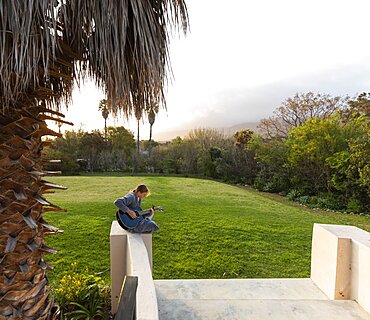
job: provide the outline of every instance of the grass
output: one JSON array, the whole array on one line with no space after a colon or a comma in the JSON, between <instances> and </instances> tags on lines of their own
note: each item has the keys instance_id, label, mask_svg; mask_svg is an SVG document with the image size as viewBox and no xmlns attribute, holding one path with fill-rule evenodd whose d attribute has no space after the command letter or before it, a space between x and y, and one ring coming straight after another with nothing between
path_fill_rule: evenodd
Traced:
<instances>
[{"instance_id":1,"label":"grass","mask_svg":"<svg viewBox=\"0 0 370 320\"><path fill-rule=\"evenodd\" d=\"M48 200L67 209L68 213L46 213L46 220L65 231L63 235L51 236L47 238L47 244L59 250L58 255L48 256L48 261L56 268L48 274L52 281L58 281L63 272L68 270L72 262L77 262L81 269L87 268L92 273L105 271L102 276L109 282L109 235L111 223L115 218L115 207L112 202L140 183L147 184L152 191L151 196L143 200L143 207L160 204L167 210L163 213L155 213L155 220L161 228L153 237L153 266L155 279L198 278L264 278L287 277L308 277L310 272L311 237L314 223L323 223L355 225L370 232L370 217L351 215L308 209L291 202L284 198L213 181L189 178L160 177L74 176L72 177L50 177L50 181L70 187L67 191L59 191L48 196Z\"/></svg>"}]
</instances>

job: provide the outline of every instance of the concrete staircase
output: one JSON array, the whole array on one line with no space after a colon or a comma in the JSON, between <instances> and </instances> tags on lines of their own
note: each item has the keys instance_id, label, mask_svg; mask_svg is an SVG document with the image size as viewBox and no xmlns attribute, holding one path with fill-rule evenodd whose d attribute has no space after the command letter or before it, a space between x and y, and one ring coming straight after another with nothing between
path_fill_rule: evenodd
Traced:
<instances>
[{"instance_id":1,"label":"concrete staircase","mask_svg":"<svg viewBox=\"0 0 370 320\"><path fill-rule=\"evenodd\" d=\"M325 294L315 285L311 279L237 279L233 280L155 280L154 283L157 297L160 320L193 320L197 319L208 320L244 319L257 320L271 319L276 320L287 320L291 319L308 320L370 320L370 314L363 310L355 301L347 300L329 300Z\"/></svg>"}]
</instances>

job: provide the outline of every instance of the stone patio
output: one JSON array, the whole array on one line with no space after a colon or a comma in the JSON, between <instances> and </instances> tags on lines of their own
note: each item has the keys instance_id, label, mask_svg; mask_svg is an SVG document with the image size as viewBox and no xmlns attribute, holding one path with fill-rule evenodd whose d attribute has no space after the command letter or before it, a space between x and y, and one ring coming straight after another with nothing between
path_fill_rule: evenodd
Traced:
<instances>
[{"instance_id":1,"label":"stone patio","mask_svg":"<svg viewBox=\"0 0 370 320\"><path fill-rule=\"evenodd\" d=\"M370 315L361 308L355 301L345 300L331 300L309 279L240 279L235 280L154 280L155 285L159 312L159 319L164 320L200 319L205 320L245 319L260 320L270 319L279 320L299 319L304 320L326 320L335 319L358 320L370 320Z\"/></svg>"}]
</instances>

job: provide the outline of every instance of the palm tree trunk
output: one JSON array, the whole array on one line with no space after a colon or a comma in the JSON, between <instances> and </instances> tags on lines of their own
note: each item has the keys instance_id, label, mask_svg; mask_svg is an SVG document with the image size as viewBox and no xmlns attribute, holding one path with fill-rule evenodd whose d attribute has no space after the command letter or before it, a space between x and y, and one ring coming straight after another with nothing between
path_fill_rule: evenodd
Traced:
<instances>
[{"instance_id":1,"label":"palm tree trunk","mask_svg":"<svg viewBox=\"0 0 370 320\"><path fill-rule=\"evenodd\" d=\"M106 142L107 140L107 120L105 117L104 121L105 119L105 124L104 131L105 135L104 136Z\"/></svg>"},{"instance_id":2,"label":"palm tree trunk","mask_svg":"<svg viewBox=\"0 0 370 320\"><path fill-rule=\"evenodd\" d=\"M107 119L108 118L104 117L105 122L104 129L104 148L103 152L104 160L103 158L104 164L104 171L107 172L108 170L108 165L107 161L108 155L108 148L107 131Z\"/></svg>"},{"instance_id":3,"label":"palm tree trunk","mask_svg":"<svg viewBox=\"0 0 370 320\"><path fill-rule=\"evenodd\" d=\"M150 131L149 142L149 146L151 144L152 136L152 123L150 126Z\"/></svg>"},{"instance_id":4,"label":"palm tree trunk","mask_svg":"<svg viewBox=\"0 0 370 320\"><path fill-rule=\"evenodd\" d=\"M140 125L140 121L138 118L137 123L137 155L139 155L140 150L140 146L139 133Z\"/></svg>"},{"instance_id":5,"label":"palm tree trunk","mask_svg":"<svg viewBox=\"0 0 370 320\"><path fill-rule=\"evenodd\" d=\"M0 319L21 319L25 320L38 319L54 319L58 313L53 310L53 300L50 296L50 290L46 273L51 267L44 259L44 255L49 253L53 254L57 251L45 245L44 236L64 232L48 224L43 218L43 213L49 211L61 211L63 210L44 199L43 194L50 193L52 189L66 189L60 186L49 183L42 178L47 174L43 170L42 150L46 143L41 138L46 135L58 136L59 134L48 129L44 120L50 118L45 113L54 113L44 107L30 104L32 105L13 110L5 114L0 113L0 231ZM24 105L31 102L27 101Z\"/></svg>"},{"instance_id":6,"label":"palm tree trunk","mask_svg":"<svg viewBox=\"0 0 370 320\"><path fill-rule=\"evenodd\" d=\"M149 158L151 154L152 144L152 126L154 125L150 124L150 134L149 139L148 146Z\"/></svg>"}]
</instances>

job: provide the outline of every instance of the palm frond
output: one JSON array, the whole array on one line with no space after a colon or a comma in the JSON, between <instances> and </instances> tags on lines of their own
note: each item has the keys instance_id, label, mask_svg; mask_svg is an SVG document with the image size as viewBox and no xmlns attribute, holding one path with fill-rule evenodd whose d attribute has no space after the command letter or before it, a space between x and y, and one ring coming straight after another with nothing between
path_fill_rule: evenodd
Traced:
<instances>
[{"instance_id":1,"label":"palm frond","mask_svg":"<svg viewBox=\"0 0 370 320\"><path fill-rule=\"evenodd\" d=\"M172 31L181 29L186 32L188 25L188 18L186 6L183 0L117 0L113 1L99 0L5 0L0 2L0 101L3 112L16 106L18 101L38 90L45 90L45 104L57 110L62 102L69 104L74 85L79 85L80 79L93 78L98 86L103 89L114 113L121 109L127 115L131 114L138 108L145 111L145 105L158 104L165 104L163 90L170 72L168 50L169 37Z\"/></svg>"}]
</instances>

